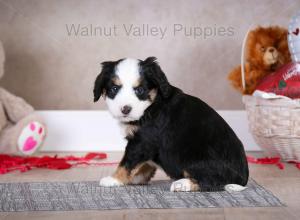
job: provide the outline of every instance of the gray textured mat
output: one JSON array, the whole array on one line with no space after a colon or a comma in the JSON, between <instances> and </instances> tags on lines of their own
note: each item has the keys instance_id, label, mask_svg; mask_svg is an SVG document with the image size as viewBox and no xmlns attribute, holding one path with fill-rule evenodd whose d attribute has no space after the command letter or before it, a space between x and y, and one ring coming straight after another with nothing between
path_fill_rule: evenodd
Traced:
<instances>
[{"instance_id":1,"label":"gray textured mat","mask_svg":"<svg viewBox=\"0 0 300 220\"><path fill-rule=\"evenodd\" d=\"M156 208L160 209L173 208L201 208L224 207L262 207L283 206L279 199L254 181L250 180L248 184L248 189L241 192L229 193L224 191L220 192L178 192L174 193L169 191L171 181L155 181L148 185L140 186L131 186L106 188L98 186L98 182L94 181L84 182L40 182L18 183L0 183L0 194L1 204L0 211L44 211L42 210L55 211L86 210L129 209L136 208Z\"/></svg>"}]
</instances>

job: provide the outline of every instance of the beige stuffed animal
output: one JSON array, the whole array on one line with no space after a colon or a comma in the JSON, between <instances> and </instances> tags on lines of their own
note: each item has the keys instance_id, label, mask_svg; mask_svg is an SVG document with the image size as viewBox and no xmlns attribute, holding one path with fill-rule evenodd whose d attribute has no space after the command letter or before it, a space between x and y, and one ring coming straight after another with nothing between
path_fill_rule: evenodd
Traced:
<instances>
[{"instance_id":1,"label":"beige stuffed animal","mask_svg":"<svg viewBox=\"0 0 300 220\"><path fill-rule=\"evenodd\" d=\"M31 155L43 144L46 133L46 127L43 121L34 111L33 107L26 102L25 100L10 93L5 89L0 87L0 154L20 154ZM5 56L3 46L0 40L0 79L4 74L4 66Z\"/></svg>"}]
</instances>

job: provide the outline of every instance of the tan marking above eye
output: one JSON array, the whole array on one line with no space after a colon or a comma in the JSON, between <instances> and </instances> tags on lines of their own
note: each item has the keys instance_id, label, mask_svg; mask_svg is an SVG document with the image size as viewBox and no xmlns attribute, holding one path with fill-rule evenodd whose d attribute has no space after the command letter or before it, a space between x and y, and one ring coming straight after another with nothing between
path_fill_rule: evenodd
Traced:
<instances>
[{"instance_id":1,"label":"tan marking above eye","mask_svg":"<svg viewBox=\"0 0 300 220\"><path fill-rule=\"evenodd\" d=\"M115 85L120 86L122 85L121 81L118 76L115 76L112 80L112 81Z\"/></svg>"},{"instance_id":2,"label":"tan marking above eye","mask_svg":"<svg viewBox=\"0 0 300 220\"><path fill-rule=\"evenodd\" d=\"M141 79L140 78L133 84L133 88L139 87L141 83Z\"/></svg>"}]
</instances>

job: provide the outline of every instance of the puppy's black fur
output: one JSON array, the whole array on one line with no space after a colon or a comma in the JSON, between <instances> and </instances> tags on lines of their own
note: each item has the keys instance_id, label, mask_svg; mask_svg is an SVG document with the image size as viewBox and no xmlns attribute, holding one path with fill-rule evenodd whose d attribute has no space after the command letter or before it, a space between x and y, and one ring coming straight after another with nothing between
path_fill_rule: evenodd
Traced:
<instances>
[{"instance_id":1,"label":"puppy's black fur","mask_svg":"<svg viewBox=\"0 0 300 220\"><path fill-rule=\"evenodd\" d=\"M225 185L234 183L245 186L248 180L248 166L243 146L241 142L231 128L218 113L205 103L198 98L185 94L179 89L169 84L167 78L154 58L150 57L144 61L140 61L140 73L142 78L146 80L151 88L158 88L158 93L153 103L145 111L143 116L137 121L130 122L128 124L137 125L139 128L133 137L127 137L128 141L123 159L120 163L120 166L125 167L129 172L143 162L152 161L159 165L171 178L176 179L184 178L184 173L188 173L191 178L197 181L201 189L205 191L210 191L223 190ZM95 100L98 100L105 85L105 81L97 79L95 84L94 95ZM110 72L114 70L111 62L103 65L103 70Z\"/></svg>"}]
</instances>

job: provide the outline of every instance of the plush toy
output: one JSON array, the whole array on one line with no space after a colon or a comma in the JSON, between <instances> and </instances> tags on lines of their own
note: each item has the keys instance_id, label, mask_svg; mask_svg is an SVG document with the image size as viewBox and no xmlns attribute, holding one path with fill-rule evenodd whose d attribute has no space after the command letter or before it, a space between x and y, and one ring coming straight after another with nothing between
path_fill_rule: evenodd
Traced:
<instances>
[{"instance_id":1,"label":"plush toy","mask_svg":"<svg viewBox=\"0 0 300 220\"><path fill-rule=\"evenodd\" d=\"M286 29L276 26L269 27L259 27L251 31L248 36L245 51L246 49L245 69L245 90L242 85L241 66L236 67L233 71L229 73L228 78L234 88L238 90L244 94L252 94L260 81L267 75L275 71L279 68L285 64L289 63L291 60L289 51L288 46L287 38L288 32Z\"/></svg>"},{"instance_id":2,"label":"plush toy","mask_svg":"<svg viewBox=\"0 0 300 220\"><path fill-rule=\"evenodd\" d=\"M34 153L42 144L44 140L46 133L46 127L42 120L34 111L33 107L28 104L25 100L10 93L5 89L0 87L0 154L22 154L29 155ZM4 74L4 66L5 56L3 47L0 41L0 79Z\"/></svg>"},{"instance_id":3,"label":"plush toy","mask_svg":"<svg viewBox=\"0 0 300 220\"><path fill-rule=\"evenodd\" d=\"M290 63L285 65L275 72L264 77L257 86L255 90L263 91L265 92L288 97L292 99L300 99L300 63Z\"/></svg>"}]
</instances>

